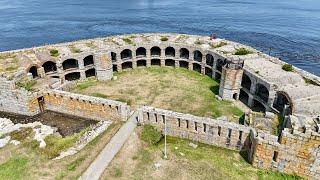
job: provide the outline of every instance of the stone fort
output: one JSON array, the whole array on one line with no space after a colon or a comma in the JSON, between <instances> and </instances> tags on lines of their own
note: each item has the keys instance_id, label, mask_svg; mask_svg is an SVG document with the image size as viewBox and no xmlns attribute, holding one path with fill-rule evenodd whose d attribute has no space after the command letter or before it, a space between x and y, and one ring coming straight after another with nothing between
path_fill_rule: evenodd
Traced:
<instances>
[{"instance_id":1,"label":"stone fort","mask_svg":"<svg viewBox=\"0 0 320 180\"><path fill-rule=\"evenodd\" d=\"M138 121L145 124L151 124L161 129L165 128L163 123L167 120L167 133L173 136L190 139L196 141L238 151L248 151L248 161L255 167L274 170L316 179L320 179L320 78L295 67L293 72L283 70L282 67L285 63L279 59L260 52L250 47L223 39L215 39L205 36L178 34L149 33L113 36L11 51L0 53L0 111L32 116L47 110L93 119L98 121L109 120L121 120L126 121L132 112L130 106L126 103L100 98L76 94L65 91L72 81L81 80L91 77L95 77L100 81L107 81L113 79L113 72L139 67L166 66L185 68L208 76L220 81L219 95L223 100L240 101L253 111L262 112L266 115L270 112L283 115L285 120L281 125L282 129L278 136L259 130L247 125L229 122L222 118L213 119L205 117L199 117L141 105L136 111ZM37 81L36 90L30 92L19 85L22 81ZM252 52L245 55L235 55L235 51L240 48L244 48Z\"/></svg>"}]
</instances>

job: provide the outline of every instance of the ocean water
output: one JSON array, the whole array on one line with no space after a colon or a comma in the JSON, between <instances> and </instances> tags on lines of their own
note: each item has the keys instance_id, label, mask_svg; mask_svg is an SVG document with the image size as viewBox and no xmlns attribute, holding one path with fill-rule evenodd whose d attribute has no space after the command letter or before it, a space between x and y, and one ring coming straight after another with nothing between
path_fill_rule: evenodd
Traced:
<instances>
[{"instance_id":1,"label":"ocean water","mask_svg":"<svg viewBox=\"0 0 320 180\"><path fill-rule=\"evenodd\" d=\"M276 0L272 1L260 0L51 0L0 0L0 51L16 49L89 38L128 33L151 32L170 32L207 35L214 33L219 37L247 44L303 69L320 76L320 0Z\"/></svg>"}]
</instances>

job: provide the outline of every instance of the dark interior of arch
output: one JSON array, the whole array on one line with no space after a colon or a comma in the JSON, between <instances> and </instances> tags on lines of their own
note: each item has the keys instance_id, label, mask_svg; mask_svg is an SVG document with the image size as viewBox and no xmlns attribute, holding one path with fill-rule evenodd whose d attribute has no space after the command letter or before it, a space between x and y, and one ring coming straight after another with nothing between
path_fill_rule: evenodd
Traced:
<instances>
[{"instance_id":1,"label":"dark interior of arch","mask_svg":"<svg viewBox=\"0 0 320 180\"><path fill-rule=\"evenodd\" d=\"M226 60L217 59L219 60L217 60L216 69L221 72L222 72L222 67L226 64Z\"/></svg>"},{"instance_id":2,"label":"dark interior of arch","mask_svg":"<svg viewBox=\"0 0 320 180\"><path fill-rule=\"evenodd\" d=\"M122 65L122 69L127 69L132 68L132 62L125 62L123 63L122 63L121 67Z\"/></svg>"},{"instance_id":3,"label":"dark interior of arch","mask_svg":"<svg viewBox=\"0 0 320 180\"><path fill-rule=\"evenodd\" d=\"M65 79L68 81L72 81L80 79L80 72L72 72L74 73L70 73L65 75Z\"/></svg>"},{"instance_id":4,"label":"dark interior of arch","mask_svg":"<svg viewBox=\"0 0 320 180\"><path fill-rule=\"evenodd\" d=\"M202 53L199 51L194 51L194 60L200 62L202 62Z\"/></svg>"},{"instance_id":5,"label":"dark interior of arch","mask_svg":"<svg viewBox=\"0 0 320 180\"><path fill-rule=\"evenodd\" d=\"M138 60L137 63L138 68L139 67L146 66L146 60Z\"/></svg>"},{"instance_id":6,"label":"dark interior of arch","mask_svg":"<svg viewBox=\"0 0 320 180\"><path fill-rule=\"evenodd\" d=\"M210 66L213 66L214 60L213 56L211 54L207 54L206 57L206 64Z\"/></svg>"},{"instance_id":7,"label":"dark interior of arch","mask_svg":"<svg viewBox=\"0 0 320 180\"><path fill-rule=\"evenodd\" d=\"M189 69L189 63L186 61L179 61L179 67Z\"/></svg>"},{"instance_id":8,"label":"dark interior of arch","mask_svg":"<svg viewBox=\"0 0 320 180\"><path fill-rule=\"evenodd\" d=\"M93 65L94 64L93 55L90 55L84 58L84 66Z\"/></svg>"},{"instance_id":9,"label":"dark interior of arch","mask_svg":"<svg viewBox=\"0 0 320 180\"><path fill-rule=\"evenodd\" d=\"M146 49L142 47L139 47L136 51L136 56L141 56L145 57L146 55Z\"/></svg>"},{"instance_id":10,"label":"dark interior of arch","mask_svg":"<svg viewBox=\"0 0 320 180\"><path fill-rule=\"evenodd\" d=\"M256 95L260 97L264 102L268 102L269 95L269 91L268 90L265 86L261 84L257 84L256 91Z\"/></svg>"},{"instance_id":11,"label":"dark interior of arch","mask_svg":"<svg viewBox=\"0 0 320 180\"><path fill-rule=\"evenodd\" d=\"M264 112L262 113L266 112L266 108L263 106L264 105L259 102L260 101L255 100L254 99L253 104L251 108L253 111L258 112Z\"/></svg>"},{"instance_id":12,"label":"dark interior of arch","mask_svg":"<svg viewBox=\"0 0 320 180\"><path fill-rule=\"evenodd\" d=\"M215 81L216 79L219 83L221 79L221 74L216 72L215 75Z\"/></svg>"},{"instance_id":13,"label":"dark interior of arch","mask_svg":"<svg viewBox=\"0 0 320 180\"><path fill-rule=\"evenodd\" d=\"M151 65L154 66L160 66L161 64L161 60L159 59L151 59Z\"/></svg>"},{"instance_id":14,"label":"dark interior of arch","mask_svg":"<svg viewBox=\"0 0 320 180\"><path fill-rule=\"evenodd\" d=\"M185 48L181 48L180 51L180 58L187 59L189 59L189 51Z\"/></svg>"},{"instance_id":15,"label":"dark interior of arch","mask_svg":"<svg viewBox=\"0 0 320 180\"><path fill-rule=\"evenodd\" d=\"M113 70L114 72L118 71L117 65L113 65Z\"/></svg>"},{"instance_id":16,"label":"dark interior of arch","mask_svg":"<svg viewBox=\"0 0 320 180\"><path fill-rule=\"evenodd\" d=\"M170 57L175 57L175 49L172 47L167 47L165 50L165 56Z\"/></svg>"},{"instance_id":17,"label":"dark interior of arch","mask_svg":"<svg viewBox=\"0 0 320 180\"><path fill-rule=\"evenodd\" d=\"M112 62L116 62L117 60L117 56L115 52L111 52L111 56Z\"/></svg>"},{"instance_id":18,"label":"dark interior of arch","mask_svg":"<svg viewBox=\"0 0 320 180\"><path fill-rule=\"evenodd\" d=\"M126 49L122 51L120 55L121 55L121 59L131 59L132 57L132 51L128 49Z\"/></svg>"},{"instance_id":19,"label":"dark interior of arch","mask_svg":"<svg viewBox=\"0 0 320 180\"><path fill-rule=\"evenodd\" d=\"M201 73L201 65L197 64L198 63L193 63L193 70L198 72Z\"/></svg>"},{"instance_id":20,"label":"dark interior of arch","mask_svg":"<svg viewBox=\"0 0 320 180\"><path fill-rule=\"evenodd\" d=\"M73 68L78 68L79 67L78 62L76 59L69 59L65 60L62 64L64 70L70 69Z\"/></svg>"},{"instance_id":21,"label":"dark interior of arch","mask_svg":"<svg viewBox=\"0 0 320 180\"><path fill-rule=\"evenodd\" d=\"M152 47L151 50L151 56L160 56L161 54L161 49L160 48L155 46L156 47Z\"/></svg>"},{"instance_id":22,"label":"dark interior of arch","mask_svg":"<svg viewBox=\"0 0 320 180\"><path fill-rule=\"evenodd\" d=\"M245 91L241 89L240 91L239 100L243 103L247 105L248 105L249 96Z\"/></svg>"},{"instance_id":23,"label":"dark interior of arch","mask_svg":"<svg viewBox=\"0 0 320 180\"><path fill-rule=\"evenodd\" d=\"M213 73L212 69L207 67L205 69L205 75L206 75L210 77L212 77Z\"/></svg>"},{"instance_id":24,"label":"dark interior of arch","mask_svg":"<svg viewBox=\"0 0 320 180\"><path fill-rule=\"evenodd\" d=\"M292 114L292 111L290 105L291 104L290 101L283 93L277 92L276 97L276 99L273 105L273 107L279 111L280 113L284 113L283 112L286 105L287 107L285 114L285 115Z\"/></svg>"},{"instance_id":25,"label":"dark interior of arch","mask_svg":"<svg viewBox=\"0 0 320 180\"><path fill-rule=\"evenodd\" d=\"M31 73L33 78L37 78L38 76L37 67L36 66L32 66L29 70L29 73Z\"/></svg>"},{"instance_id":26,"label":"dark interior of arch","mask_svg":"<svg viewBox=\"0 0 320 180\"><path fill-rule=\"evenodd\" d=\"M91 68L93 69L90 69L86 71L85 70L85 74L87 78L90 77L96 76L96 72L95 68Z\"/></svg>"},{"instance_id":27,"label":"dark interior of arch","mask_svg":"<svg viewBox=\"0 0 320 180\"><path fill-rule=\"evenodd\" d=\"M165 62L165 66L170 66L175 67L175 61L171 59L166 59Z\"/></svg>"},{"instance_id":28,"label":"dark interior of arch","mask_svg":"<svg viewBox=\"0 0 320 180\"><path fill-rule=\"evenodd\" d=\"M45 73L52 72L58 71L57 70L56 63L55 63L51 61L49 61L45 62L42 66L44 69Z\"/></svg>"},{"instance_id":29,"label":"dark interior of arch","mask_svg":"<svg viewBox=\"0 0 320 180\"><path fill-rule=\"evenodd\" d=\"M252 84L250 77L249 79L249 75L248 77L244 72L242 79L241 85L244 89L245 88L250 91L251 87L251 82Z\"/></svg>"}]
</instances>

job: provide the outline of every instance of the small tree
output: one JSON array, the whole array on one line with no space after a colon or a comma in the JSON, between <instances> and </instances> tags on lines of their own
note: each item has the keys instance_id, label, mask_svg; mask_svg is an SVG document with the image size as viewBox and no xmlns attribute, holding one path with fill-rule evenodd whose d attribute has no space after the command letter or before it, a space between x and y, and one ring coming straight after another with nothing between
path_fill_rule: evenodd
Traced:
<instances>
[{"instance_id":1,"label":"small tree","mask_svg":"<svg viewBox=\"0 0 320 180\"><path fill-rule=\"evenodd\" d=\"M141 139L146 142L153 145L157 144L162 138L163 137L160 131L159 131L154 127L150 125L145 125L143 128L141 136Z\"/></svg>"}]
</instances>

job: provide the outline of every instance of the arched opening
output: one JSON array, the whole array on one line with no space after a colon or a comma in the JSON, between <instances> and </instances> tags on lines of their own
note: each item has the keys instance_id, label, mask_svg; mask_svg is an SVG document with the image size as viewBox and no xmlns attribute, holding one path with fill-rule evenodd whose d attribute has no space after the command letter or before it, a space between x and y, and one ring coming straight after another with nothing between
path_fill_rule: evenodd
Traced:
<instances>
[{"instance_id":1,"label":"arched opening","mask_svg":"<svg viewBox=\"0 0 320 180\"><path fill-rule=\"evenodd\" d=\"M267 88L263 85L258 83L256 86L256 95L262 99L263 101L267 103L269 98L269 92Z\"/></svg>"},{"instance_id":2,"label":"arched opening","mask_svg":"<svg viewBox=\"0 0 320 180\"><path fill-rule=\"evenodd\" d=\"M57 70L56 63L55 63L51 61L49 61L45 62L42 66L44 69L45 73L56 72Z\"/></svg>"},{"instance_id":3,"label":"arched opening","mask_svg":"<svg viewBox=\"0 0 320 180\"><path fill-rule=\"evenodd\" d=\"M211 54L207 54L206 57L206 64L210 66L213 66L214 60L213 56Z\"/></svg>"},{"instance_id":4,"label":"arched opening","mask_svg":"<svg viewBox=\"0 0 320 180\"><path fill-rule=\"evenodd\" d=\"M274 102L273 107L278 110L281 114L287 115L292 114L292 103L289 97L286 93L282 92L277 92L276 94L276 98ZM284 111L285 109L285 113Z\"/></svg>"},{"instance_id":5,"label":"arched opening","mask_svg":"<svg viewBox=\"0 0 320 180\"><path fill-rule=\"evenodd\" d=\"M165 56L168 57L175 57L175 49L172 47L167 47L165 50Z\"/></svg>"},{"instance_id":6,"label":"arched opening","mask_svg":"<svg viewBox=\"0 0 320 180\"><path fill-rule=\"evenodd\" d=\"M84 66L93 65L94 64L93 55L90 55L84 58Z\"/></svg>"},{"instance_id":7,"label":"arched opening","mask_svg":"<svg viewBox=\"0 0 320 180\"><path fill-rule=\"evenodd\" d=\"M137 67L145 67L146 65L146 60L138 60L137 63Z\"/></svg>"},{"instance_id":8,"label":"arched opening","mask_svg":"<svg viewBox=\"0 0 320 180\"><path fill-rule=\"evenodd\" d=\"M263 104L256 100L253 100L253 104L251 108L253 111L257 112L261 112L265 113L266 111L266 109Z\"/></svg>"},{"instance_id":9,"label":"arched opening","mask_svg":"<svg viewBox=\"0 0 320 180\"><path fill-rule=\"evenodd\" d=\"M72 81L80 79L80 72L75 72L71 73L65 75L65 80L70 81Z\"/></svg>"},{"instance_id":10,"label":"arched opening","mask_svg":"<svg viewBox=\"0 0 320 180\"><path fill-rule=\"evenodd\" d=\"M78 68L78 61L75 59L69 59L65 60L62 64L64 70L76 68Z\"/></svg>"},{"instance_id":11,"label":"arched opening","mask_svg":"<svg viewBox=\"0 0 320 180\"><path fill-rule=\"evenodd\" d=\"M193 70L198 72L201 73L201 65L197 64L198 63L193 63Z\"/></svg>"},{"instance_id":12,"label":"arched opening","mask_svg":"<svg viewBox=\"0 0 320 180\"><path fill-rule=\"evenodd\" d=\"M206 67L205 70L205 75L210 76L208 77L212 77L213 72L211 68Z\"/></svg>"},{"instance_id":13,"label":"arched opening","mask_svg":"<svg viewBox=\"0 0 320 180\"><path fill-rule=\"evenodd\" d=\"M127 69L132 68L132 62L125 62L123 63L122 63L121 67L122 65L122 69Z\"/></svg>"},{"instance_id":14,"label":"arched opening","mask_svg":"<svg viewBox=\"0 0 320 180\"><path fill-rule=\"evenodd\" d=\"M217 72L215 74L215 80L220 81L221 79L221 74Z\"/></svg>"},{"instance_id":15,"label":"arched opening","mask_svg":"<svg viewBox=\"0 0 320 180\"><path fill-rule=\"evenodd\" d=\"M119 71L118 70L117 65L113 65L113 72Z\"/></svg>"},{"instance_id":16,"label":"arched opening","mask_svg":"<svg viewBox=\"0 0 320 180\"><path fill-rule=\"evenodd\" d=\"M122 51L120 55L122 60L131 59L132 59L132 51L128 49L126 49Z\"/></svg>"},{"instance_id":17,"label":"arched opening","mask_svg":"<svg viewBox=\"0 0 320 180\"><path fill-rule=\"evenodd\" d=\"M175 61L172 59L166 59L165 62L165 66L170 66L175 67Z\"/></svg>"},{"instance_id":18,"label":"arched opening","mask_svg":"<svg viewBox=\"0 0 320 180\"><path fill-rule=\"evenodd\" d=\"M194 52L194 61L202 62L202 56L203 56L201 52L197 50L195 51Z\"/></svg>"},{"instance_id":19,"label":"arched opening","mask_svg":"<svg viewBox=\"0 0 320 180\"><path fill-rule=\"evenodd\" d=\"M154 66L160 66L161 64L161 60L159 59L151 59L151 65Z\"/></svg>"},{"instance_id":20,"label":"arched opening","mask_svg":"<svg viewBox=\"0 0 320 180\"><path fill-rule=\"evenodd\" d=\"M239 100L243 103L247 105L248 105L249 96L246 92L241 89L240 91Z\"/></svg>"},{"instance_id":21,"label":"arched opening","mask_svg":"<svg viewBox=\"0 0 320 180\"><path fill-rule=\"evenodd\" d=\"M152 47L151 50L151 56L160 56L161 54L161 49L159 47L155 46L156 47Z\"/></svg>"},{"instance_id":22,"label":"arched opening","mask_svg":"<svg viewBox=\"0 0 320 180\"><path fill-rule=\"evenodd\" d=\"M139 47L136 51L136 56L137 58L146 57L146 49L143 47Z\"/></svg>"},{"instance_id":23,"label":"arched opening","mask_svg":"<svg viewBox=\"0 0 320 180\"><path fill-rule=\"evenodd\" d=\"M185 48L181 48L180 51L180 58L185 59L189 59L189 50Z\"/></svg>"},{"instance_id":24,"label":"arched opening","mask_svg":"<svg viewBox=\"0 0 320 180\"><path fill-rule=\"evenodd\" d=\"M32 66L29 70L28 72L31 73L33 78L37 78L38 76L37 67L36 66Z\"/></svg>"},{"instance_id":25,"label":"arched opening","mask_svg":"<svg viewBox=\"0 0 320 180\"><path fill-rule=\"evenodd\" d=\"M222 67L226 64L226 60L217 59L219 60L217 60L216 69L220 72L222 72Z\"/></svg>"},{"instance_id":26,"label":"arched opening","mask_svg":"<svg viewBox=\"0 0 320 180\"><path fill-rule=\"evenodd\" d=\"M111 52L111 56L112 62L116 62L117 60L117 56L115 52Z\"/></svg>"},{"instance_id":27,"label":"arched opening","mask_svg":"<svg viewBox=\"0 0 320 180\"><path fill-rule=\"evenodd\" d=\"M250 91L252 82L251 81L251 80L248 75L247 76L244 72L242 79L241 86L246 89Z\"/></svg>"},{"instance_id":28,"label":"arched opening","mask_svg":"<svg viewBox=\"0 0 320 180\"><path fill-rule=\"evenodd\" d=\"M179 67L189 69L189 63L186 61L179 61Z\"/></svg>"},{"instance_id":29,"label":"arched opening","mask_svg":"<svg viewBox=\"0 0 320 180\"><path fill-rule=\"evenodd\" d=\"M87 78L90 77L96 76L96 72L95 68L91 68L93 69L90 69L86 71L85 70L85 74Z\"/></svg>"}]
</instances>

